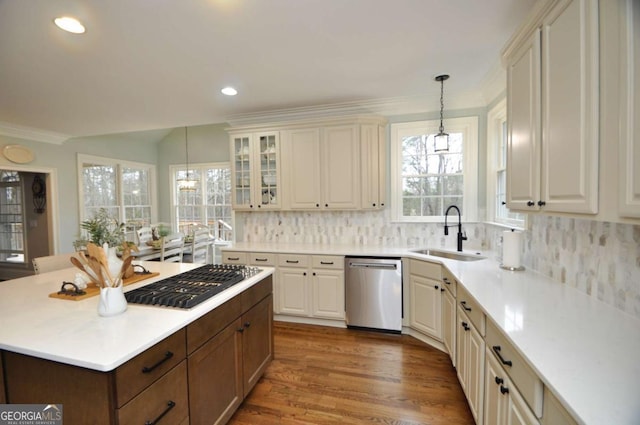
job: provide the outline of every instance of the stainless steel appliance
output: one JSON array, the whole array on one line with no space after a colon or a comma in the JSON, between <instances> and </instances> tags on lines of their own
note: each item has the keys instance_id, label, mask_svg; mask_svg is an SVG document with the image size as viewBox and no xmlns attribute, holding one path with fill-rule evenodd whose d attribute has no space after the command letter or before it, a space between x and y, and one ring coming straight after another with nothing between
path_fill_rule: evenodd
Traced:
<instances>
[{"instance_id":1,"label":"stainless steel appliance","mask_svg":"<svg viewBox=\"0 0 640 425\"><path fill-rule=\"evenodd\" d=\"M242 265L212 264L214 265L205 265L177 275L166 278L125 293L126 299L128 303L142 304L189 309L238 283L262 271L255 267L249 267Z\"/></svg>"},{"instance_id":2,"label":"stainless steel appliance","mask_svg":"<svg viewBox=\"0 0 640 425\"><path fill-rule=\"evenodd\" d=\"M403 307L402 302L402 261L398 258L345 257L345 285L346 323L349 328L366 328L399 333L402 328Z\"/></svg>"}]
</instances>

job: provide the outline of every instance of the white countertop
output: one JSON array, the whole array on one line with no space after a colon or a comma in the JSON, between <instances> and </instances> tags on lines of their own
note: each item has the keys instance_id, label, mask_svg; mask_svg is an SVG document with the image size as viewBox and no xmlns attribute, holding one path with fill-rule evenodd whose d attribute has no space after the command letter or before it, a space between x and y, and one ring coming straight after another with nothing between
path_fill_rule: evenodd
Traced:
<instances>
[{"instance_id":1,"label":"white countertop","mask_svg":"<svg viewBox=\"0 0 640 425\"><path fill-rule=\"evenodd\" d=\"M483 253L488 259L472 262L464 262L411 253L410 248L367 246L276 244L240 244L223 248L223 251L241 251L344 255L398 256L441 262L454 274L485 311L487 318L497 324L539 375L543 382L581 423L598 425L605 424L640 424L640 321L629 315L595 299L578 290L528 270L517 272L500 269L494 253Z\"/></svg>"},{"instance_id":2,"label":"white countertop","mask_svg":"<svg viewBox=\"0 0 640 425\"><path fill-rule=\"evenodd\" d=\"M72 281L78 269L71 268L8 281L0 282L0 348L19 353L100 371L109 371L114 369L261 280L273 273L273 268L261 267L263 271L188 310L129 304L126 313L111 317L102 317L97 314L98 296L78 301L65 300L47 297L51 293L58 291L63 281ZM125 292L202 265L197 264L150 262L142 262L151 272L160 272L160 276L141 281L125 287Z\"/></svg>"}]
</instances>

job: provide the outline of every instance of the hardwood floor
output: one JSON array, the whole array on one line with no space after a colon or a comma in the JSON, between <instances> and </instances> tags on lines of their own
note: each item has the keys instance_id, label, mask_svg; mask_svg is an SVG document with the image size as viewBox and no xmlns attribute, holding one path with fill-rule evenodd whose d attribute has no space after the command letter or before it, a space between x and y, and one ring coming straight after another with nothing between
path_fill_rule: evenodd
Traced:
<instances>
[{"instance_id":1,"label":"hardwood floor","mask_svg":"<svg viewBox=\"0 0 640 425\"><path fill-rule=\"evenodd\" d=\"M276 322L274 326L275 342L274 360L264 375L229 423L235 425L292 424L444 424L475 424L454 370L447 355L409 336Z\"/></svg>"}]
</instances>

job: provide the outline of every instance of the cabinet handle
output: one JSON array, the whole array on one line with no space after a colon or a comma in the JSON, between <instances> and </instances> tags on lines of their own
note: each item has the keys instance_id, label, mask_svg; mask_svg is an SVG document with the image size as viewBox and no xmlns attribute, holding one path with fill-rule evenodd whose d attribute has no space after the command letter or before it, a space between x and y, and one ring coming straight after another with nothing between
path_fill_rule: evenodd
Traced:
<instances>
[{"instance_id":1,"label":"cabinet handle","mask_svg":"<svg viewBox=\"0 0 640 425\"><path fill-rule=\"evenodd\" d=\"M335 263L333 262L325 262L321 261L320 264L323 265L332 265Z\"/></svg>"},{"instance_id":2,"label":"cabinet handle","mask_svg":"<svg viewBox=\"0 0 640 425\"><path fill-rule=\"evenodd\" d=\"M244 326L245 328L249 328L251 326L251 322L245 322Z\"/></svg>"},{"instance_id":3,"label":"cabinet handle","mask_svg":"<svg viewBox=\"0 0 640 425\"><path fill-rule=\"evenodd\" d=\"M501 347L499 346L492 346L492 349L503 365L512 366L512 361L510 360L505 360L501 355Z\"/></svg>"},{"instance_id":4,"label":"cabinet handle","mask_svg":"<svg viewBox=\"0 0 640 425\"><path fill-rule=\"evenodd\" d=\"M503 379L498 377L497 375L495 378L495 383L498 385L502 385L500 384L504 383L504 380Z\"/></svg>"},{"instance_id":5,"label":"cabinet handle","mask_svg":"<svg viewBox=\"0 0 640 425\"><path fill-rule=\"evenodd\" d=\"M528 201L527 204L527 206L533 206L536 204L532 201Z\"/></svg>"},{"instance_id":6,"label":"cabinet handle","mask_svg":"<svg viewBox=\"0 0 640 425\"><path fill-rule=\"evenodd\" d=\"M147 421L146 420L145 425L155 425L172 409L176 406L175 402L170 400L167 404L167 407L155 420L151 421Z\"/></svg>"},{"instance_id":7,"label":"cabinet handle","mask_svg":"<svg viewBox=\"0 0 640 425\"><path fill-rule=\"evenodd\" d=\"M316 276L316 272L312 272L312 275L315 276Z\"/></svg>"},{"instance_id":8,"label":"cabinet handle","mask_svg":"<svg viewBox=\"0 0 640 425\"><path fill-rule=\"evenodd\" d=\"M466 306L466 301L461 301L460 303L462 307L465 311L472 311L472 309L471 308Z\"/></svg>"},{"instance_id":9,"label":"cabinet handle","mask_svg":"<svg viewBox=\"0 0 640 425\"><path fill-rule=\"evenodd\" d=\"M329 207L329 205L327 204L325 204L325 207Z\"/></svg>"},{"instance_id":10,"label":"cabinet handle","mask_svg":"<svg viewBox=\"0 0 640 425\"><path fill-rule=\"evenodd\" d=\"M373 203L372 206L375 207L376 207L376 203Z\"/></svg>"},{"instance_id":11,"label":"cabinet handle","mask_svg":"<svg viewBox=\"0 0 640 425\"><path fill-rule=\"evenodd\" d=\"M256 206L259 208L261 208L261 205Z\"/></svg>"},{"instance_id":12,"label":"cabinet handle","mask_svg":"<svg viewBox=\"0 0 640 425\"><path fill-rule=\"evenodd\" d=\"M501 205L506 205L506 203L507 202L503 201L502 200Z\"/></svg>"},{"instance_id":13,"label":"cabinet handle","mask_svg":"<svg viewBox=\"0 0 640 425\"><path fill-rule=\"evenodd\" d=\"M380 206L382 207L386 204L383 203L381 203Z\"/></svg>"},{"instance_id":14,"label":"cabinet handle","mask_svg":"<svg viewBox=\"0 0 640 425\"><path fill-rule=\"evenodd\" d=\"M249 208L254 208L253 204L248 205L251 207Z\"/></svg>"},{"instance_id":15,"label":"cabinet handle","mask_svg":"<svg viewBox=\"0 0 640 425\"><path fill-rule=\"evenodd\" d=\"M227 260L232 261L238 261L239 259L239 257L227 257Z\"/></svg>"},{"instance_id":16,"label":"cabinet handle","mask_svg":"<svg viewBox=\"0 0 640 425\"><path fill-rule=\"evenodd\" d=\"M500 391L502 394L506 394L509 393L509 389L508 388L501 385L500 387Z\"/></svg>"},{"instance_id":17,"label":"cabinet handle","mask_svg":"<svg viewBox=\"0 0 640 425\"><path fill-rule=\"evenodd\" d=\"M169 351L167 351L164 356L163 358L153 365L149 367L145 366L142 369L142 373L149 373L174 356L173 352Z\"/></svg>"},{"instance_id":18,"label":"cabinet handle","mask_svg":"<svg viewBox=\"0 0 640 425\"><path fill-rule=\"evenodd\" d=\"M462 322L462 327L463 327L465 331L469 331L470 329L467 323L466 322Z\"/></svg>"},{"instance_id":19,"label":"cabinet handle","mask_svg":"<svg viewBox=\"0 0 640 425\"><path fill-rule=\"evenodd\" d=\"M443 292L446 290L443 288L440 289L442 293Z\"/></svg>"},{"instance_id":20,"label":"cabinet handle","mask_svg":"<svg viewBox=\"0 0 640 425\"><path fill-rule=\"evenodd\" d=\"M316 202L316 207L320 207L321 206L317 203Z\"/></svg>"},{"instance_id":21,"label":"cabinet handle","mask_svg":"<svg viewBox=\"0 0 640 425\"><path fill-rule=\"evenodd\" d=\"M303 272L303 276L306 276L308 274L305 272Z\"/></svg>"},{"instance_id":22,"label":"cabinet handle","mask_svg":"<svg viewBox=\"0 0 640 425\"><path fill-rule=\"evenodd\" d=\"M286 260L286 263L293 264L298 264L299 262L299 260Z\"/></svg>"},{"instance_id":23,"label":"cabinet handle","mask_svg":"<svg viewBox=\"0 0 640 425\"><path fill-rule=\"evenodd\" d=\"M448 278L444 277L446 278L443 278L443 282L448 285L452 284L451 283Z\"/></svg>"},{"instance_id":24,"label":"cabinet handle","mask_svg":"<svg viewBox=\"0 0 640 425\"><path fill-rule=\"evenodd\" d=\"M433 287L437 290L440 288L438 287L440 286L436 285Z\"/></svg>"},{"instance_id":25,"label":"cabinet handle","mask_svg":"<svg viewBox=\"0 0 640 425\"><path fill-rule=\"evenodd\" d=\"M243 333L244 331L244 327L241 326L241 327L237 329L238 332Z\"/></svg>"},{"instance_id":26,"label":"cabinet handle","mask_svg":"<svg viewBox=\"0 0 640 425\"><path fill-rule=\"evenodd\" d=\"M542 206L541 207L546 205L546 202L541 200L537 202L538 206Z\"/></svg>"},{"instance_id":27,"label":"cabinet handle","mask_svg":"<svg viewBox=\"0 0 640 425\"><path fill-rule=\"evenodd\" d=\"M269 259L265 258L255 258L255 261L258 262L265 262Z\"/></svg>"}]
</instances>

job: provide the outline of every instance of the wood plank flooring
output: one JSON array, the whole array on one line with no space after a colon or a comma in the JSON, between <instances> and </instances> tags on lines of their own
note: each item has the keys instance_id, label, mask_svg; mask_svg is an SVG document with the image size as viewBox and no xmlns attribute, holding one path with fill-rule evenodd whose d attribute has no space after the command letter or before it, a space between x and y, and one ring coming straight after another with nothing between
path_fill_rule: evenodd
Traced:
<instances>
[{"instance_id":1,"label":"wood plank flooring","mask_svg":"<svg viewBox=\"0 0 640 425\"><path fill-rule=\"evenodd\" d=\"M407 335L392 335L362 331L278 322L274 322L275 347L274 360L264 375L229 423L233 425L300 424L398 424L404 425L425 424L475 424L455 372L447 355Z\"/></svg>"}]
</instances>

